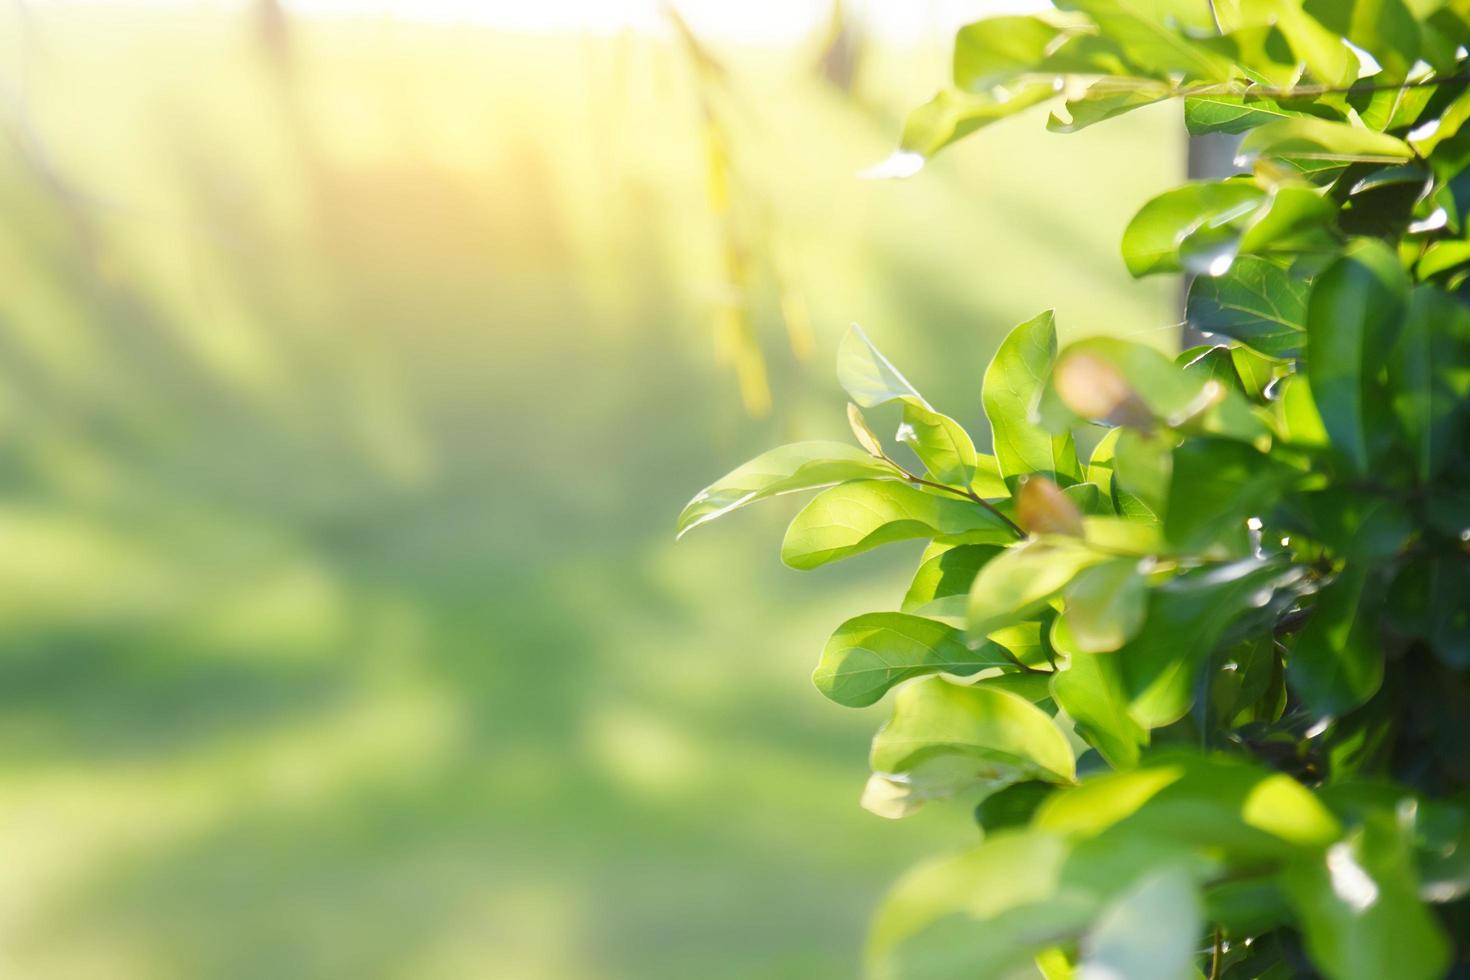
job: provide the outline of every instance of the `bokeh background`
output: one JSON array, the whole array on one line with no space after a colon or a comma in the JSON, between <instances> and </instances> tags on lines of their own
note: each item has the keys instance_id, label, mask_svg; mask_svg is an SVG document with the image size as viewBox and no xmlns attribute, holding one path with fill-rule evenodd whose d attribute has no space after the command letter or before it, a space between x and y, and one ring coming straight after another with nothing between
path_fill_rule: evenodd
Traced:
<instances>
[{"instance_id":1,"label":"bokeh background","mask_svg":"<svg viewBox=\"0 0 1470 980\"><path fill-rule=\"evenodd\" d=\"M938 809L892 825L859 809L867 740L884 709L855 712L824 702L807 680L826 633L847 614L896 605L913 555L870 556L818 574L784 570L775 552L794 501L772 502L672 542L676 512L698 488L766 446L799 438L844 437L843 400L831 373L836 341L856 319L933 400L984 436L978 379L1006 328L1053 305L1066 335L1103 331L1175 342L1173 289L1129 282L1115 248L1126 218L1184 169L1174 106L1069 137L1046 135L1042 109L955 147L907 182L856 178L891 150L903 112L943 83L953 26L1000 5L909 0L637 3L491 0L479 3L91 3L3 0L0 17L0 976L34 978L813 978L854 976L869 910L905 864L970 838L966 814Z\"/></svg>"}]
</instances>

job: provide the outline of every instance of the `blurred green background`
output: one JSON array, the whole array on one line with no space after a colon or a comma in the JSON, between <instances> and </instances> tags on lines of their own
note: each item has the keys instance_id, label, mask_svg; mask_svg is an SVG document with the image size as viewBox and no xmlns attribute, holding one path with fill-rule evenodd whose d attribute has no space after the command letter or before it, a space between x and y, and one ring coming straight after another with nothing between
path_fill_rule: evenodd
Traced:
<instances>
[{"instance_id":1,"label":"blurred green background","mask_svg":"<svg viewBox=\"0 0 1470 980\"><path fill-rule=\"evenodd\" d=\"M859 320L938 407L983 430L978 379L1004 330L1053 305L1066 335L1103 331L1174 341L1172 288L1129 283L1115 245L1130 213L1183 170L1170 108L1071 137L1049 136L1034 111L962 145L907 182L855 179L890 151L902 113L945 80L946 31L889 37L853 3L835 31L826 0L811 0L813 31L775 43L735 42L687 12L699 49L671 30L534 32L367 17L266 16L261 5L91 5L33 2L0 6L0 842L0 975L31 978L852 977L867 916L885 887L910 861L969 839L967 815L938 809L896 826L859 809L867 740L884 709L853 712L823 701L807 678L826 633L847 614L895 605L910 568L888 555L809 575L778 565L779 530L797 504L777 501L672 542L673 517L694 491L764 447L799 438L844 437L843 402L830 369L845 324Z\"/></svg>"}]
</instances>

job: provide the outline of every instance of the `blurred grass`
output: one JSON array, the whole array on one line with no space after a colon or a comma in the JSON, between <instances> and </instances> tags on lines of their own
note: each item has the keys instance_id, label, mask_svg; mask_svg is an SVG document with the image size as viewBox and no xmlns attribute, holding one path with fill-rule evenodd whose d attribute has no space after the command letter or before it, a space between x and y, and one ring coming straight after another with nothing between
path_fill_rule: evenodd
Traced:
<instances>
[{"instance_id":1,"label":"blurred grass","mask_svg":"<svg viewBox=\"0 0 1470 980\"><path fill-rule=\"evenodd\" d=\"M844 323L859 319L938 406L981 430L978 377L1005 328L1052 304L1066 330L1172 338L1170 286L1127 283L1115 243L1130 212L1177 174L1181 156L1158 113L1071 137L1047 137L1034 114L972 140L908 183L859 183L849 175L887 154L897 112L943 78L934 50L876 50L858 101L810 77L807 51L731 53L740 94L736 146L743 190L770 214L812 314L818 353L808 365L790 356L769 289L756 295L751 315L772 370L773 417L749 420L709 334L724 289L689 73L676 48L645 39L521 36L367 22L293 23L288 48L273 54L236 14L38 7L0 19L0 832L9 859L0 882L0 974L35 978L302 977L844 977L854 975L864 920L883 888L912 860L970 837L965 814L935 810L897 827L858 810L867 736L882 717L825 704L806 680L824 636L846 614L893 605L908 569L890 557L804 577L774 558L787 503L741 516L672 547L672 518L698 487L770 443L842 433L841 400L828 369Z\"/></svg>"}]
</instances>

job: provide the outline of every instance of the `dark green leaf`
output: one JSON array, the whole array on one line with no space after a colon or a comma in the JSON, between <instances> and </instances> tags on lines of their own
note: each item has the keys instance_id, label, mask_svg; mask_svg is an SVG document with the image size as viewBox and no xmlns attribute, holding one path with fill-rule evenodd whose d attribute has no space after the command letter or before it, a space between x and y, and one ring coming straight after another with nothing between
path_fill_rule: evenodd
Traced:
<instances>
[{"instance_id":1,"label":"dark green leaf","mask_svg":"<svg viewBox=\"0 0 1470 980\"><path fill-rule=\"evenodd\" d=\"M1318 594L1309 621L1296 638L1288 660L1288 684L1318 716L1338 716L1366 702L1379 689L1384 671L1383 650L1377 635L1379 597L1372 591L1364 592L1368 582L1368 572L1362 565L1350 566Z\"/></svg>"},{"instance_id":2,"label":"dark green leaf","mask_svg":"<svg viewBox=\"0 0 1470 980\"><path fill-rule=\"evenodd\" d=\"M1131 715L1146 728L1158 728L1178 720L1188 712L1193 699L1197 674L1232 622L1266 605L1276 589L1288 586L1299 578L1301 571L1275 562L1250 559L1227 565L1188 572L1151 591L1146 620L1141 632L1113 656L1121 658Z\"/></svg>"},{"instance_id":3,"label":"dark green leaf","mask_svg":"<svg viewBox=\"0 0 1470 980\"><path fill-rule=\"evenodd\" d=\"M1191 325L1206 334L1219 334L1242 342L1267 355L1283 358L1297 358L1305 345L1308 284L1267 260L1243 255L1227 272L1218 277L1200 276L1194 279L1189 290L1186 316Z\"/></svg>"},{"instance_id":4,"label":"dark green leaf","mask_svg":"<svg viewBox=\"0 0 1470 980\"><path fill-rule=\"evenodd\" d=\"M1439 474L1456 454L1455 435L1470 395L1470 311L1460 302L1433 287L1423 286L1414 289L1402 329L1388 361L1388 382L1394 411L1410 443L1419 479L1426 482Z\"/></svg>"},{"instance_id":5,"label":"dark green leaf","mask_svg":"<svg viewBox=\"0 0 1470 980\"><path fill-rule=\"evenodd\" d=\"M1370 469L1371 448L1386 435L1385 404L1378 381L1379 371L1395 340L1409 291L1408 280L1395 254L1379 241L1360 241L1314 282L1308 303L1307 328L1311 353L1306 366L1315 402L1334 445L1347 456L1361 474Z\"/></svg>"},{"instance_id":6,"label":"dark green leaf","mask_svg":"<svg viewBox=\"0 0 1470 980\"><path fill-rule=\"evenodd\" d=\"M1244 551L1247 519L1266 514L1295 474L1247 444L1227 440L1199 437L1189 439L1174 450L1172 471L1164 529L1169 542L1182 552L1201 552L1215 545L1224 545L1228 554Z\"/></svg>"}]
</instances>

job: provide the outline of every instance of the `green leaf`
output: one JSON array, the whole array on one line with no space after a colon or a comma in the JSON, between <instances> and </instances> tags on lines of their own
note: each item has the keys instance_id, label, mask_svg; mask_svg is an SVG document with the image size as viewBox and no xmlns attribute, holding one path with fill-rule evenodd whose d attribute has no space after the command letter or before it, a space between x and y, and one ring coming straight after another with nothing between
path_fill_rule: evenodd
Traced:
<instances>
[{"instance_id":1,"label":"green leaf","mask_svg":"<svg viewBox=\"0 0 1470 980\"><path fill-rule=\"evenodd\" d=\"M1241 863L1287 860L1307 848L1318 853L1342 834L1341 824L1314 794L1291 778L1230 757L1173 753L1156 756L1141 768L1089 777L1079 785L1056 790L1040 807L1031 825L1038 830L1075 837L1100 835L1099 843L1115 840L1125 833L1164 845L1170 842L1198 847Z\"/></svg>"},{"instance_id":2,"label":"green leaf","mask_svg":"<svg viewBox=\"0 0 1470 980\"><path fill-rule=\"evenodd\" d=\"M910 446L926 467L931 479L951 486L968 487L976 476L978 456L970 436L958 422L925 406L911 397L903 398L903 426L900 430L899 440Z\"/></svg>"},{"instance_id":3,"label":"green leaf","mask_svg":"<svg viewBox=\"0 0 1470 980\"><path fill-rule=\"evenodd\" d=\"M894 467L846 444L826 441L813 441L786 445L770 451L748 462L697 494L684 509L678 520L677 533L681 537L691 529L755 501L782 494L830 486L849 480L899 475Z\"/></svg>"},{"instance_id":4,"label":"green leaf","mask_svg":"<svg viewBox=\"0 0 1470 980\"><path fill-rule=\"evenodd\" d=\"M1032 412L1056 358L1057 342L1054 311L1047 311L1013 329L1004 340L985 373L982 394L984 409L992 428L995 455L1002 475L1007 478L1032 473L1041 473L1062 484L1081 481L1081 470L1070 433L1052 435L1033 421Z\"/></svg>"},{"instance_id":5,"label":"green leaf","mask_svg":"<svg viewBox=\"0 0 1470 980\"><path fill-rule=\"evenodd\" d=\"M1054 790L1054 785L1038 781L1031 781L1015 784L990 795L977 806L975 816L977 823L989 834L1003 829L1022 826L1028 822L1042 800Z\"/></svg>"},{"instance_id":6,"label":"green leaf","mask_svg":"<svg viewBox=\"0 0 1470 980\"><path fill-rule=\"evenodd\" d=\"M1019 85L1014 89L975 95L951 89L941 90L928 102L912 111L905 120L900 143L900 154L917 154L921 158L931 157L942 149L982 128L1056 96L1056 90L1051 81Z\"/></svg>"},{"instance_id":7,"label":"green leaf","mask_svg":"<svg viewBox=\"0 0 1470 980\"><path fill-rule=\"evenodd\" d=\"M919 568L901 605L903 612L920 613L932 604L948 598L958 599L958 610L962 616L972 583L981 568L1004 549L998 546L986 545L964 545L948 549L925 560Z\"/></svg>"},{"instance_id":8,"label":"green leaf","mask_svg":"<svg viewBox=\"0 0 1470 980\"><path fill-rule=\"evenodd\" d=\"M1288 443L1305 448L1325 447L1329 445L1329 438L1320 413L1317 408L1308 379L1302 375L1288 375L1279 383L1274 401L1278 428L1283 439Z\"/></svg>"},{"instance_id":9,"label":"green leaf","mask_svg":"<svg viewBox=\"0 0 1470 980\"><path fill-rule=\"evenodd\" d=\"M993 778L1009 783L1022 778L1038 778L1056 782L1071 782L1075 776L1075 758L1066 737L1047 714L1019 695L981 685L969 686L951 683L940 677L925 677L907 684L896 691L893 716L874 737L869 763L876 773L901 774L935 757L955 755L976 763Z\"/></svg>"},{"instance_id":10,"label":"green leaf","mask_svg":"<svg viewBox=\"0 0 1470 980\"><path fill-rule=\"evenodd\" d=\"M1240 551L1245 542L1247 519L1267 514L1295 473L1247 444L1227 440L1198 437L1189 439L1175 449L1164 525L1165 537L1182 553L1204 552L1213 545L1224 545L1228 553Z\"/></svg>"},{"instance_id":11,"label":"green leaf","mask_svg":"<svg viewBox=\"0 0 1470 980\"><path fill-rule=\"evenodd\" d=\"M1147 602L1146 580L1139 570L1139 561L1130 558L1107 561L1081 570L1064 590L1065 606L1062 619L1076 649L1088 653L1103 653L1118 650L1142 628Z\"/></svg>"},{"instance_id":12,"label":"green leaf","mask_svg":"<svg viewBox=\"0 0 1470 980\"><path fill-rule=\"evenodd\" d=\"M1162 727L1182 718L1192 705L1197 674L1231 623L1268 603L1274 591L1294 583L1302 571L1276 562L1248 559L1226 565L1187 572L1151 590L1144 628L1114 656L1121 658L1124 683L1130 699L1130 714L1147 729Z\"/></svg>"},{"instance_id":13,"label":"green leaf","mask_svg":"<svg viewBox=\"0 0 1470 980\"><path fill-rule=\"evenodd\" d=\"M1289 686L1319 716L1338 716L1366 702L1377 691L1383 679L1384 659L1377 633L1379 603L1372 592L1364 593L1368 582L1367 569L1360 565L1351 565L1318 594L1309 620L1296 638L1289 657L1287 675Z\"/></svg>"},{"instance_id":14,"label":"green leaf","mask_svg":"<svg viewBox=\"0 0 1470 980\"><path fill-rule=\"evenodd\" d=\"M1390 591L1385 612L1399 632L1425 640L1442 663L1459 670L1470 668L1470 609L1464 600L1470 593L1470 559L1460 556L1446 556L1437 558L1416 560L1403 565Z\"/></svg>"},{"instance_id":15,"label":"green leaf","mask_svg":"<svg viewBox=\"0 0 1470 980\"><path fill-rule=\"evenodd\" d=\"M1047 130L1059 133L1074 133L1094 124L1173 97L1177 90L1171 85L1151 80L1124 78L1102 78L1092 83L1081 97L1065 101L1062 113L1053 112L1047 121Z\"/></svg>"},{"instance_id":16,"label":"green leaf","mask_svg":"<svg viewBox=\"0 0 1470 980\"><path fill-rule=\"evenodd\" d=\"M1168 507L1173 460L1170 440L1158 437L1149 437L1137 432L1125 430L1118 442L1115 462L1114 493L1121 514L1135 521L1161 524Z\"/></svg>"},{"instance_id":17,"label":"green leaf","mask_svg":"<svg viewBox=\"0 0 1470 980\"><path fill-rule=\"evenodd\" d=\"M1382 67L1374 81L1389 82L1403 80L1419 57L1421 35L1419 23L1403 0L1305 0L1304 10L1331 31L1346 38L1358 47L1372 54Z\"/></svg>"},{"instance_id":18,"label":"green leaf","mask_svg":"<svg viewBox=\"0 0 1470 980\"><path fill-rule=\"evenodd\" d=\"M1081 943L1083 954L1078 975L1086 977L1127 978L1131 980L1177 980L1192 973L1198 942L1204 926L1197 887L1187 872L1178 868L1168 868L1145 876L1107 906Z\"/></svg>"},{"instance_id":19,"label":"green leaf","mask_svg":"<svg viewBox=\"0 0 1470 980\"><path fill-rule=\"evenodd\" d=\"M1199 95L1185 98L1185 120L1188 131L1194 135L1213 133L1242 133L1274 121L1296 117L1299 113L1283 108L1273 100L1261 97L1248 98L1240 95Z\"/></svg>"},{"instance_id":20,"label":"green leaf","mask_svg":"<svg viewBox=\"0 0 1470 980\"><path fill-rule=\"evenodd\" d=\"M1349 85L1357 78L1359 63L1357 58L1343 42L1341 36L1326 28L1317 20L1304 12L1296 2L1287 2L1280 5L1278 25L1298 59L1305 63L1313 75L1324 85L1339 87Z\"/></svg>"},{"instance_id":21,"label":"green leaf","mask_svg":"<svg viewBox=\"0 0 1470 980\"><path fill-rule=\"evenodd\" d=\"M981 569L971 588L968 606L969 633L973 636L983 636L1002 628L1034 618L1044 611L1081 570L1104 560L1104 556L1090 549L1075 539L1059 537L1029 540L1009 549L993 559Z\"/></svg>"},{"instance_id":22,"label":"green leaf","mask_svg":"<svg viewBox=\"0 0 1470 980\"><path fill-rule=\"evenodd\" d=\"M1207 432L1252 442L1268 434L1267 425L1255 414L1242 394L1212 381L1191 375L1155 348L1114 338L1095 337L1069 345L1058 359L1038 407L1038 414L1044 426L1055 429L1082 419L1126 426L1148 432L1158 425Z\"/></svg>"},{"instance_id":23,"label":"green leaf","mask_svg":"<svg viewBox=\"0 0 1470 980\"><path fill-rule=\"evenodd\" d=\"M908 872L883 901L873 921L867 952L869 973L880 980L916 976L1004 976L1026 967L1041 942L1012 929L996 929L992 923L1004 917L1035 925L1064 916L1063 929L1081 929L1093 913L1091 905L1082 908L1055 902L1059 878L1070 849L1060 836L1016 829L989 835L982 844L960 854L931 860ZM963 930L963 944L944 942L956 928ZM914 964L914 948L925 961ZM939 938L934 930L950 926Z\"/></svg>"},{"instance_id":24,"label":"green leaf","mask_svg":"<svg viewBox=\"0 0 1470 980\"><path fill-rule=\"evenodd\" d=\"M1085 477L1087 482L1097 485L1104 494L1111 495L1114 470L1115 447L1123 429L1114 428L1109 430L1094 448L1086 468Z\"/></svg>"},{"instance_id":25,"label":"green leaf","mask_svg":"<svg viewBox=\"0 0 1470 980\"><path fill-rule=\"evenodd\" d=\"M1060 7L1084 11L1098 25L1101 35L1120 46L1128 60L1152 74L1165 75L1179 74L1190 80L1225 81L1232 77L1234 67L1231 61L1180 31L1175 24L1188 21L1180 17L1182 4L1173 4L1167 13L1154 4L1156 16L1149 16L1145 5L1136 5L1115 0L1067 0ZM1196 22L1196 29L1205 29L1208 6L1204 3L1192 3L1196 17L1188 19Z\"/></svg>"},{"instance_id":26,"label":"green leaf","mask_svg":"<svg viewBox=\"0 0 1470 980\"><path fill-rule=\"evenodd\" d=\"M1359 473L1369 472L1371 448L1386 435L1385 402L1378 384L1378 372L1394 342L1409 292L1408 278L1395 255L1388 247L1374 240L1359 241L1314 282L1308 302L1307 329L1311 354L1307 362L1307 374L1316 405L1334 445L1349 458Z\"/></svg>"},{"instance_id":27,"label":"green leaf","mask_svg":"<svg viewBox=\"0 0 1470 980\"><path fill-rule=\"evenodd\" d=\"M1387 379L1393 408L1412 449L1416 470L1421 481L1428 481L1440 473L1457 454L1455 437L1470 394L1470 311L1460 302L1433 287L1423 286L1414 289L1402 329L1388 361Z\"/></svg>"},{"instance_id":28,"label":"green leaf","mask_svg":"<svg viewBox=\"0 0 1470 980\"><path fill-rule=\"evenodd\" d=\"M1450 960L1446 938L1432 915L1419 900L1411 850L1391 818L1371 819L1350 836L1320 853L1301 857L1283 876L1287 894L1302 924L1308 952L1316 965L1335 980L1433 980L1443 976Z\"/></svg>"},{"instance_id":29,"label":"green leaf","mask_svg":"<svg viewBox=\"0 0 1470 980\"><path fill-rule=\"evenodd\" d=\"M1036 17L1024 16L998 16L984 19L962 27L955 36L953 67L953 80L956 88L983 95L996 85L1004 85L1019 75L1037 70L1044 61L1049 49L1061 35L1060 29Z\"/></svg>"},{"instance_id":30,"label":"green leaf","mask_svg":"<svg viewBox=\"0 0 1470 980\"><path fill-rule=\"evenodd\" d=\"M1395 164L1414 159L1414 151L1407 143L1392 136L1359 126L1308 116L1299 116L1295 118L1277 120L1255 129L1244 137L1240 147L1240 155L1248 160L1263 158L1289 159L1343 163L1360 162L1364 163Z\"/></svg>"},{"instance_id":31,"label":"green leaf","mask_svg":"<svg viewBox=\"0 0 1470 980\"><path fill-rule=\"evenodd\" d=\"M1148 732L1128 714L1129 700L1124 685L1120 658L1109 654L1089 654L1074 649L1063 621L1059 619L1053 630L1053 645L1070 656L1069 666L1051 676L1051 692L1054 699L1073 721L1079 735L1097 750L1110 765L1117 769L1127 769L1138 765L1141 748L1149 743Z\"/></svg>"},{"instance_id":32,"label":"green leaf","mask_svg":"<svg viewBox=\"0 0 1470 980\"><path fill-rule=\"evenodd\" d=\"M1229 257L1233 257L1239 235L1231 226L1250 214L1265 200L1266 193L1250 182L1239 180L1189 183L1154 198L1143 207L1127 226L1122 243L1122 253L1129 272L1136 277L1162 272L1179 271L1182 267L1180 249L1186 239L1197 236L1204 240L1230 241Z\"/></svg>"},{"instance_id":33,"label":"green leaf","mask_svg":"<svg viewBox=\"0 0 1470 980\"><path fill-rule=\"evenodd\" d=\"M1405 547L1415 530L1413 519L1403 504L1395 500L1364 494L1356 487L1335 485L1318 490L1293 494L1284 504L1277 517L1283 528L1302 535L1326 547L1338 557L1375 562L1393 558Z\"/></svg>"},{"instance_id":34,"label":"green leaf","mask_svg":"<svg viewBox=\"0 0 1470 980\"><path fill-rule=\"evenodd\" d=\"M894 685L909 678L941 672L966 677L988 668L1014 666L997 645L987 642L972 650L965 644L962 632L942 623L902 613L880 612L858 616L843 623L828 640L812 679L820 692L837 703L851 707L862 707L875 703Z\"/></svg>"},{"instance_id":35,"label":"green leaf","mask_svg":"<svg viewBox=\"0 0 1470 980\"><path fill-rule=\"evenodd\" d=\"M1256 352L1251 348L1243 346L1235 346L1230 350L1231 361L1248 397L1255 401L1264 402L1272 382L1285 375L1286 369L1278 359Z\"/></svg>"},{"instance_id":36,"label":"green leaf","mask_svg":"<svg viewBox=\"0 0 1470 980\"><path fill-rule=\"evenodd\" d=\"M928 493L896 481L861 480L838 485L819 494L798 513L786 532L781 551L782 560L792 568L809 569L855 555L890 542L915 538L952 536L963 539L962 543L1009 543L1015 536L994 514L974 502Z\"/></svg>"},{"instance_id":37,"label":"green leaf","mask_svg":"<svg viewBox=\"0 0 1470 980\"><path fill-rule=\"evenodd\" d=\"M838 349L837 379L854 403L865 408L872 408L903 397L915 398L919 405L927 407L927 403L918 392L897 369L871 342L860 326L853 324L843 338Z\"/></svg>"}]
</instances>

